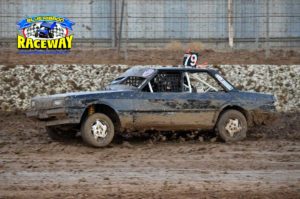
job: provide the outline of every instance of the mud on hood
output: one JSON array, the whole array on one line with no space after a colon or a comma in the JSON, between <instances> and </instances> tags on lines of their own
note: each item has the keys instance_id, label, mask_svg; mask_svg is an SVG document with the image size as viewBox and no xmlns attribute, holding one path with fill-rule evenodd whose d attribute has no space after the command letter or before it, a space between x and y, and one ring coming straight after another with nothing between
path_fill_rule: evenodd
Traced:
<instances>
[{"instance_id":1,"label":"mud on hood","mask_svg":"<svg viewBox=\"0 0 300 199\"><path fill-rule=\"evenodd\" d=\"M31 108L38 109L58 108L67 106L66 105L66 101L69 100L74 99L78 99L78 100L83 98L88 99L92 99L104 97L106 96L117 95L128 92L130 92L130 90L107 90L103 91L99 91L81 92L74 92L59 94L44 96L37 96L31 99Z\"/></svg>"}]
</instances>

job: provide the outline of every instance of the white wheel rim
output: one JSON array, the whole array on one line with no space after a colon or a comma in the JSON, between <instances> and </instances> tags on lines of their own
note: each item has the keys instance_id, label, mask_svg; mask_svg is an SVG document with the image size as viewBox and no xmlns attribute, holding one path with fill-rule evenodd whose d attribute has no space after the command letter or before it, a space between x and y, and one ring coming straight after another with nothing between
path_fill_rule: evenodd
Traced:
<instances>
[{"instance_id":1,"label":"white wheel rim","mask_svg":"<svg viewBox=\"0 0 300 199\"><path fill-rule=\"evenodd\" d=\"M229 120L226 125L225 128L225 129L229 134L232 137L237 133L241 131L242 129L241 125L238 119L229 119Z\"/></svg>"},{"instance_id":2,"label":"white wheel rim","mask_svg":"<svg viewBox=\"0 0 300 199\"><path fill-rule=\"evenodd\" d=\"M105 123L105 122L99 120L95 120L97 121L92 125L92 134L93 134L95 139L98 140L98 138L105 138L107 136L107 132L108 128L106 124Z\"/></svg>"}]
</instances>

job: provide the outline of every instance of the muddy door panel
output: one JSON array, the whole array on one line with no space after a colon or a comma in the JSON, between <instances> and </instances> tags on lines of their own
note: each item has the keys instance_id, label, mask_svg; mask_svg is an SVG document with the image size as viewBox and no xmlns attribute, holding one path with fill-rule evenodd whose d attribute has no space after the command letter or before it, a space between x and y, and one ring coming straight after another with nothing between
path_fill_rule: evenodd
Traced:
<instances>
[{"instance_id":1,"label":"muddy door panel","mask_svg":"<svg viewBox=\"0 0 300 199\"><path fill-rule=\"evenodd\" d=\"M181 104L177 105L182 109L176 113L175 121L172 121L174 124L183 126L187 129L208 129L213 127L215 122L214 119L216 113L219 109L224 103L223 94L215 92L209 93L184 93L182 97L185 100Z\"/></svg>"},{"instance_id":2,"label":"muddy door panel","mask_svg":"<svg viewBox=\"0 0 300 199\"><path fill-rule=\"evenodd\" d=\"M170 130L174 128L173 124L172 124L176 117L176 113L179 109L178 105L180 100L179 99L179 93L137 93L133 99L134 109L133 115L134 119L134 125L136 129L140 130L147 129L151 129Z\"/></svg>"},{"instance_id":3,"label":"muddy door panel","mask_svg":"<svg viewBox=\"0 0 300 199\"><path fill-rule=\"evenodd\" d=\"M143 93L137 94L133 100L134 108L133 114L134 126L138 129L144 128L149 129L176 130L205 129L212 128L216 122L214 120L216 112L228 101L228 94L220 92L198 93L183 93Z\"/></svg>"}]
</instances>

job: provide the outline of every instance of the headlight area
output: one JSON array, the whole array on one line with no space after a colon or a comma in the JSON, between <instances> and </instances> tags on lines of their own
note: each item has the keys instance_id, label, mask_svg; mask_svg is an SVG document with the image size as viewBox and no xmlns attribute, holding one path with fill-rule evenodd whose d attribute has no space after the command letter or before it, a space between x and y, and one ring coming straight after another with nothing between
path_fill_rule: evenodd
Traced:
<instances>
[{"instance_id":1,"label":"headlight area","mask_svg":"<svg viewBox=\"0 0 300 199\"><path fill-rule=\"evenodd\" d=\"M275 95L273 95L273 104L276 105L278 101L278 97Z\"/></svg>"},{"instance_id":2,"label":"headlight area","mask_svg":"<svg viewBox=\"0 0 300 199\"><path fill-rule=\"evenodd\" d=\"M33 101L32 99L31 104L31 108L35 108L36 106L36 101Z\"/></svg>"},{"instance_id":3,"label":"headlight area","mask_svg":"<svg viewBox=\"0 0 300 199\"><path fill-rule=\"evenodd\" d=\"M64 100L62 99L56 99L58 100L53 100L52 105L55 107L60 107L64 105Z\"/></svg>"}]
</instances>

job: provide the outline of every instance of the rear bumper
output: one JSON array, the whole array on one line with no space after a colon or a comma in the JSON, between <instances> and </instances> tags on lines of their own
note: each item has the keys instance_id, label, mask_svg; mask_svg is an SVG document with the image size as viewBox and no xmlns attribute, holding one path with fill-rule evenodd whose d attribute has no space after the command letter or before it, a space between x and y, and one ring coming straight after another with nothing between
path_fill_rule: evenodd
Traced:
<instances>
[{"instance_id":1,"label":"rear bumper","mask_svg":"<svg viewBox=\"0 0 300 199\"><path fill-rule=\"evenodd\" d=\"M77 118L73 118L68 115L70 115L67 110L68 109L62 108L56 108L58 109L40 110L31 110L26 113L26 116L30 118L35 120L44 121L46 126L52 126L66 124L76 124L80 122L81 121Z\"/></svg>"}]
</instances>

